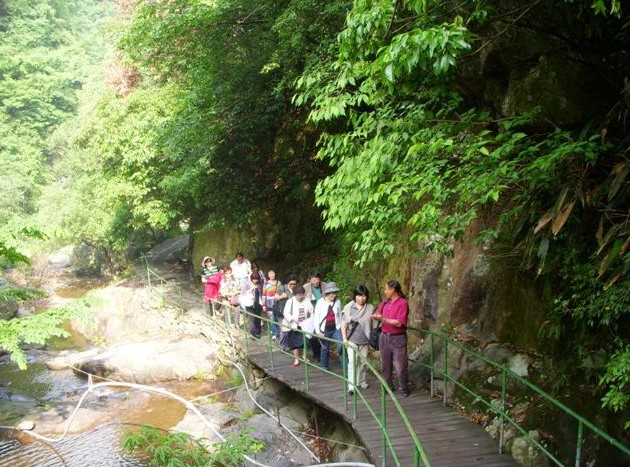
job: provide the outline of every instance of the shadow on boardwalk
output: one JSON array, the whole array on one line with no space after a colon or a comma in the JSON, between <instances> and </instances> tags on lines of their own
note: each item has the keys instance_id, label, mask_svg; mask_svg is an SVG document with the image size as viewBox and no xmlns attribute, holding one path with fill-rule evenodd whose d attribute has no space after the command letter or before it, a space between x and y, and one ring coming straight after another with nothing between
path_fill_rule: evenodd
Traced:
<instances>
[{"instance_id":1,"label":"shadow on boardwalk","mask_svg":"<svg viewBox=\"0 0 630 467\"><path fill-rule=\"evenodd\" d=\"M489 466L496 467L517 465L509 455L498 455L497 443L478 425L471 422L451 408L443 406L441 399L430 399L427 392L421 390L412 393L409 398L399 399L427 454L432 466ZM309 387L307 391L304 366L292 367L293 358L278 351L273 352L273 369L271 368L269 351L260 343L250 343L249 359L251 363L263 370L270 376L280 381L322 406L340 415L350 424L361 439L375 465L396 465L388 450L385 459L381 456L383 443L381 432L374 419L362 402L357 398L355 406L353 397L344 398L346 388L342 380L327 374L313 366L309 366ZM392 402L388 401L386 405L387 429L401 466L412 466L414 461L413 442ZM375 381L370 381L368 376L368 382L374 383L362 392L376 413L381 415L381 401L380 392ZM340 361L336 360L331 369L340 373Z\"/></svg>"}]
</instances>

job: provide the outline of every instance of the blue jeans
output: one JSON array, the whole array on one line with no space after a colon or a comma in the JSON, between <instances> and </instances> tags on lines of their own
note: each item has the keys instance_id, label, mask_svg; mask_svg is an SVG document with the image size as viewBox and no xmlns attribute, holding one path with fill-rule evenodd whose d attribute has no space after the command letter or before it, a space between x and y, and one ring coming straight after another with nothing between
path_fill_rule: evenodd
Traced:
<instances>
[{"instance_id":1,"label":"blue jeans","mask_svg":"<svg viewBox=\"0 0 630 467\"><path fill-rule=\"evenodd\" d=\"M269 319L271 319L271 324L270 326L271 330L271 334L277 338L279 338L280 334L280 329L279 324L273 316Z\"/></svg>"},{"instance_id":2,"label":"blue jeans","mask_svg":"<svg viewBox=\"0 0 630 467\"><path fill-rule=\"evenodd\" d=\"M325 369L329 369L329 352L332 342L328 340L322 339L321 342L321 358L320 356L321 367ZM331 330L324 330L324 337L339 340L342 338L340 330L335 329ZM337 345L338 349L340 347Z\"/></svg>"}]
</instances>

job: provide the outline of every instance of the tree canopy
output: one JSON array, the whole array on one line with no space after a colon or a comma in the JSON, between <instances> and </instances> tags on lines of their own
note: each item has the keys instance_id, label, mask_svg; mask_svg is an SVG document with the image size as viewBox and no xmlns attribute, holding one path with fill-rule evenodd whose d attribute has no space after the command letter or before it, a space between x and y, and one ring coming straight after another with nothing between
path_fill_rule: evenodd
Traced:
<instances>
[{"instance_id":1,"label":"tree canopy","mask_svg":"<svg viewBox=\"0 0 630 467\"><path fill-rule=\"evenodd\" d=\"M472 2L455 6L442 1L356 1L328 61L309 69L299 78L296 104L310 107L310 122L327 124L320 140L318 157L330 163L333 172L317 184L316 201L324 209L325 226L348 237L360 265L395 254L398 246L410 244L413 252L448 252L474 222L485 227L477 240L489 247L506 250L519 259L522 268L534 271L542 280L554 278L555 307L540 337L553 339L559 354L576 356L576 375L602 375L600 382L608 389L602 403L619 411L630 401L626 390L628 350L626 299L629 290L628 169L627 152L630 140L625 123L628 110L627 58L623 52L630 38L623 27L629 15L618 2L533 2L520 7L492 2ZM557 92L577 101L588 91L595 100L583 105L589 111L581 113L556 100ZM579 18L580 24L569 21L561 27L565 18ZM549 90L545 73L555 78ZM520 71L528 61L529 74Z\"/></svg>"},{"instance_id":2,"label":"tree canopy","mask_svg":"<svg viewBox=\"0 0 630 467\"><path fill-rule=\"evenodd\" d=\"M0 2L0 26L6 38L0 46L0 170L12 176L1 178L0 217L5 229L39 225L52 240L90 244L108 257L113 270L155 240L186 227L192 232L228 224L238 228L267 219L284 230L274 246L280 252L289 238L301 249L322 247L322 238L332 241L339 262L349 260L366 269L402 252L451 254L455 244L474 227L481 232L476 241L513 259L516 268L527 271L548 287L553 301L540 335L548 352L571 361L574 379L585 373L590 382L600 383L604 405L618 411L627 407L630 351L627 299L629 290L630 246L627 119L629 108L627 7L618 0L534 0L526 2L415 0L280 0L269 2L246 0L119 1L115 24L104 34L91 34L108 12L106 2L48 0L34 3L9 0Z\"/></svg>"}]
</instances>

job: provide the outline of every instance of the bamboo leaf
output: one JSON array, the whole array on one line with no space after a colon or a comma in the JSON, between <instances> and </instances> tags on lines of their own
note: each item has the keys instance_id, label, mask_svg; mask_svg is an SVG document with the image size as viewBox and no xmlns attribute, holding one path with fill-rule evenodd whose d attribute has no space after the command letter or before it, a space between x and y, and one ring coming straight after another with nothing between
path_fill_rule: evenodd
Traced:
<instances>
[{"instance_id":1,"label":"bamboo leaf","mask_svg":"<svg viewBox=\"0 0 630 467\"><path fill-rule=\"evenodd\" d=\"M572 201L563 207L556 217L554 218L553 223L551 229L554 236L557 235L566 223L575 205L575 201Z\"/></svg>"},{"instance_id":2,"label":"bamboo leaf","mask_svg":"<svg viewBox=\"0 0 630 467\"><path fill-rule=\"evenodd\" d=\"M543 228L551 222L553 218L552 214L552 210L549 210L540 218L535 228L534 229L534 234L536 234L540 232Z\"/></svg>"},{"instance_id":3,"label":"bamboo leaf","mask_svg":"<svg viewBox=\"0 0 630 467\"><path fill-rule=\"evenodd\" d=\"M601 216L599 221L598 228L595 235L597 241L599 246L600 246L600 248L603 243L604 220L604 219L603 215Z\"/></svg>"},{"instance_id":4,"label":"bamboo leaf","mask_svg":"<svg viewBox=\"0 0 630 467\"><path fill-rule=\"evenodd\" d=\"M630 171L630 166L625 160L615 166L611 174L617 174L613 180L609 189L608 196L609 201L613 199L618 192Z\"/></svg>"}]
</instances>

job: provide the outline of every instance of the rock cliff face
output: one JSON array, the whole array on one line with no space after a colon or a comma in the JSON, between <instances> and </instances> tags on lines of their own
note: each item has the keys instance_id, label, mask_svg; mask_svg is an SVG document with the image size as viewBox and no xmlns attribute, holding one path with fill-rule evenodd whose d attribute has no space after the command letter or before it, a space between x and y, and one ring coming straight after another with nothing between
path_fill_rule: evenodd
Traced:
<instances>
[{"instance_id":1,"label":"rock cliff face","mask_svg":"<svg viewBox=\"0 0 630 467\"><path fill-rule=\"evenodd\" d=\"M499 251L489 246L476 245L473 228L468 235L453 248L452 255L428 255L422 258L409 260L406 273L397 276L408 278L405 286L409 292L413 324L417 326L429 326L461 328L464 333L472 334L483 341L493 341L508 342L516 347L534 351L538 349L539 331L549 305L546 295L544 282L523 271L508 257L502 257Z\"/></svg>"}]
</instances>

